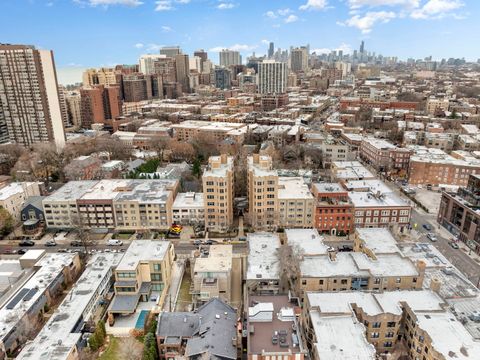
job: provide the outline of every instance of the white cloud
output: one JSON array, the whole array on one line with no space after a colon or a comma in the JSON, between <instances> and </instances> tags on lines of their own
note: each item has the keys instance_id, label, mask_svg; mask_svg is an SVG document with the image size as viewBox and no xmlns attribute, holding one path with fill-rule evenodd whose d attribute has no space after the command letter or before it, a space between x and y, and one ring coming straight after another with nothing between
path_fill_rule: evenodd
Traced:
<instances>
[{"instance_id":1,"label":"white cloud","mask_svg":"<svg viewBox=\"0 0 480 360\"><path fill-rule=\"evenodd\" d=\"M142 43L137 43L133 46L138 49L142 49L144 46L144 44Z\"/></svg>"},{"instance_id":2,"label":"white cloud","mask_svg":"<svg viewBox=\"0 0 480 360\"><path fill-rule=\"evenodd\" d=\"M251 51L259 47L258 46L258 45L237 44L234 44L234 45L226 47L224 46L219 46L209 49L209 52L219 52L223 50L223 49L227 49L242 52L246 52Z\"/></svg>"},{"instance_id":3,"label":"white cloud","mask_svg":"<svg viewBox=\"0 0 480 360\"><path fill-rule=\"evenodd\" d=\"M159 0L161 1L156 1L155 4L156 4L155 11L166 11L174 9L173 5L171 0Z\"/></svg>"},{"instance_id":4,"label":"white cloud","mask_svg":"<svg viewBox=\"0 0 480 360\"><path fill-rule=\"evenodd\" d=\"M285 16L291 13L292 11L288 8L284 8L286 9L281 9L277 10L277 13L281 16Z\"/></svg>"},{"instance_id":5,"label":"white cloud","mask_svg":"<svg viewBox=\"0 0 480 360\"><path fill-rule=\"evenodd\" d=\"M165 32L171 32L172 30L172 28L168 26L161 26L162 31Z\"/></svg>"},{"instance_id":6,"label":"white cloud","mask_svg":"<svg viewBox=\"0 0 480 360\"><path fill-rule=\"evenodd\" d=\"M269 45L270 43L270 41L266 39L262 39L261 42L262 44Z\"/></svg>"},{"instance_id":7,"label":"white cloud","mask_svg":"<svg viewBox=\"0 0 480 360\"><path fill-rule=\"evenodd\" d=\"M328 3L328 1L326 0L307 0L307 3L299 7L300 10L323 10L327 7Z\"/></svg>"},{"instance_id":8,"label":"white cloud","mask_svg":"<svg viewBox=\"0 0 480 360\"><path fill-rule=\"evenodd\" d=\"M234 3L226 2L221 2L217 7L217 9L224 10L226 10L231 9L235 7L235 5Z\"/></svg>"},{"instance_id":9,"label":"white cloud","mask_svg":"<svg viewBox=\"0 0 480 360\"><path fill-rule=\"evenodd\" d=\"M116 5L120 5L134 7L138 6L143 4L143 2L138 0L88 0L88 4L92 6L103 6Z\"/></svg>"},{"instance_id":10,"label":"white cloud","mask_svg":"<svg viewBox=\"0 0 480 360\"><path fill-rule=\"evenodd\" d=\"M458 0L429 0L425 5L411 13L411 17L415 19L438 19L443 18L447 16L459 16L456 14L452 13L452 11L457 10L461 8L465 5L462 1Z\"/></svg>"},{"instance_id":11,"label":"white cloud","mask_svg":"<svg viewBox=\"0 0 480 360\"><path fill-rule=\"evenodd\" d=\"M148 52L158 52L164 45L157 44L153 43L151 43L146 46L147 53Z\"/></svg>"},{"instance_id":12,"label":"white cloud","mask_svg":"<svg viewBox=\"0 0 480 360\"><path fill-rule=\"evenodd\" d=\"M416 8L420 5L420 0L348 0L349 7L353 9L357 9L363 7L370 7L391 6L399 6L411 9Z\"/></svg>"},{"instance_id":13,"label":"white cloud","mask_svg":"<svg viewBox=\"0 0 480 360\"><path fill-rule=\"evenodd\" d=\"M393 12L381 11L376 12L367 12L365 15L361 16L357 14L353 16L349 19L344 22L337 22L337 24L350 27L355 27L359 29L364 34L370 33L374 25L378 23L388 23L392 19L396 18L396 14Z\"/></svg>"},{"instance_id":14,"label":"white cloud","mask_svg":"<svg viewBox=\"0 0 480 360\"><path fill-rule=\"evenodd\" d=\"M277 16L274 11L268 11L264 14L268 17L273 19L277 18Z\"/></svg>"},{"instance_id":15,"label":"white cloud","mask_svg":"<svg viewBox=\"0 0 480 360\"><path fill-rule=\"evenodd\" d=\"M284 22L287 23L292 23L298 21L298 16L292 14L290 15L286 18L285 18Z\"/></svg>"},{"instance_id":16,"label":"white cloud","mask_svg":"<svg viewBox=\"0 0 480 360\"><path fill-rule=\"evenodd\" d=\"M190 3L190 0L176 0L176 2L182 4L186 4Z\"/></svg>"},{"instance_id":17,"label":"white cloud","mask_svg":"<svg viewBox=\"0 0 480 360\"><path fill-rule=\"evenodd\" d=\"M317 48L311 49L312 54L314 51L317 55L320 54L328 54L333 51L343 51L344 54L347 54L352 53L352 49L351 45L344 43L343 43L338 46L339 47L333 48Z\"/></svg>"}]
</instances>

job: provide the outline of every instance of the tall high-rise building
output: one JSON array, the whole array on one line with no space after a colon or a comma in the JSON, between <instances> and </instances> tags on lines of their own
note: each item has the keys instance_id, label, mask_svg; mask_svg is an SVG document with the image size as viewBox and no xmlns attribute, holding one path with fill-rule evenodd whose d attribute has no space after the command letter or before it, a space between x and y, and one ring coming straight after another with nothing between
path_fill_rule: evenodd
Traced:
<instances>
[{"instance_id":1,"label":"tall high-rise building","mask_svg":"<svg viewBox=\"0 0 480 360\"><path fill-rule=\"evenodd\" d=\"M215 70L215 87L219 88L220 89L229 89L231 88L231 84L232 76L231 71L225 68L218 68L216 69Z\"/></svg>"},{"instance_id":2,"label":"tall high-rise building","mask_svg":"<svg viewBox=\"0 0 480 360\"><path fill-rule=\"evenodd\" d=\"M9 141L28 146L37 142L54 142L60 148L65 145L65 133L59 97L59 91L53 53L49 50L37 50L33 46L0 44L0 143Z\"/></svg>"},{"instance_id":3,"label":"tall high-rise building","mask_svg":"<svg viewBox=\"0 0 480 360\"><path fill-rule=\"evenodd\" d=\"M63 85L59 85L58 88L59 99L60 105L60 110L62 115L62 119L64 126L64 128L72 126L70 125L68 121L68 110L66 100L66 89Z\"/></svg>"},{"instance_id":4,"label":"tall high-rise building","mask_svg":"<svg viewBox=\"0 0 480 360\"><path fill-rule=\"evenodd\" d=\"M268 54L268 58L271 59L273 58L274 54L274 44L275 43L271 42L269 44Z\"/></svg>"},{"instance_id":5,"label":"tall high-rise building","mask_svg":"<svg viewBox=\"0 0 480 360\"><path fill-rule=\"evenodd\" d=\"M142 55L139 59L139 68L140 72L146 75L150 75L155 73L155 62L160 59L166 57L165 55L155 54L145 54L147 55Z\"/></svg>"},{"instance_id":6,"label":"tall high-rise building","mask_svg":"<svg viewBox=\"0 0 480 360\"><path fill-rule=\"evenodd\" d=\"M364 48L364 42L362 39L360 47L360 54L363 54L365 49Z\"/></svg>"},{"instance_id":7,"label":"tall high-rise building","mask_svg":"<svg viewBox=\"0 0 480 360\"><path fill-rule=\"evenodd\" d=\"M219 58L220 66L227 67L231 65L238 65L242 64L242 59L240 53L237 51L225 49L223 49L219 54Z\"/></svg>"},{"instance_id":8,"label":"tall high-rise building","mask_svg":"<svg viewBox=\"0 0 480 360\"><path fill-rule=\"evenodd\" d=\"M303 72L307 70L308 64L308 57L307 48L305 47L299 47L301 48L296 48L292 49L291 54L291 70L295 72Z\"/></svg>"},{"instance_id":9,"label":"tall high-rise building","mask_svg":"<svg viewBox=\"0 0 480 360\"><path fill-rule=\"evenodd\" d=\"M97 85L101 85L108 86L117 84L116 72L114 68L101 68L97 69L88 69L83 72L83 87L89 87Z\"/></svg>"},{"instance_id":10,"label":"tall high-rise building","mask_svg":"<svg viewBox=\"0 0 480 360\"><path fill-rule=\"evenodd\" d=\"M179 54L175 56L176 68L176 76L177 82L179 82L182 86L182 91L185 92L189 92L189 59L188 55L184 54Z\"/></svg>"},{"instance_id":11,"label":"tall high-rise building","mask_svg":"<svg viewBox=\"0 0 480 360\"><path fill-rule=\"evenodd\" d=\"M208 58L208 54L205 50L201 49L194 51L194 56L197 56L201 58L203 60L201 61L206 61Z\"/></svg>"},{"instance_id":12,"label":"tall high-rise building","mask_svg":"<svg viewBox=\"0 0 480 360\"><path fill-rule=\"evenodd\" d=\"M93 123L103 123L107 120L115 119L117 117L121 115L122 103L119 94L119 86L110 86L106 87L102 85L98 85L90 88L85 88L80 90L81 102L80 101L81 123L82 128L90 128Z\"/></svg>"},{"instance_id":13,"label":"tall high-rise building","mask_svg":"<svg viewBox=\"0 0 480 360\"><path fill-rule=\"evenodd\" d=\"M169 57L174 57L177 55L181 54L181 50L179 46L172 46L168 47L162 47L160 50L160 54Z\"/></svg>"},{"instance_id":14,"label":"tall high-rise building","mask_svg":"<svg viewBox=\"0 0 480 360\"><path fill-rule=\"evenodd\" d=\"M263 94L284 93L286 89L287 79L287 70L286 63L282 62L278 62L273 60L265 60L258 64L258 84L259 92Z\"/></svg>"},{"instance_id":15,"label":"tall high-rise building","mask_svg":"<svg viewBox=\"0 0 480 360\"><path fill-rule=\"evenodd\" d=\"M81 101L80 94L81 93L73 91L75 92L70 92L66 94L65 98L66 98L68 118L68 123L72 125L73 126L78 126L78 128L81 124L81 118L80 103Z\"/></svg>"}]
</instances>

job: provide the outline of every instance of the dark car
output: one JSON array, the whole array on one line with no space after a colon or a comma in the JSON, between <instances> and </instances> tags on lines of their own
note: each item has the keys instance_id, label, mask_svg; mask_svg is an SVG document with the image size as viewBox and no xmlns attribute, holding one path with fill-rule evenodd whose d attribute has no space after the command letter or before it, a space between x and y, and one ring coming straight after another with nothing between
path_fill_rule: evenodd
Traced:
<instances>
[{"instance_id":1,"label":"dark car","mask_svg":"<svg viewBox=\"0 0 480 360\"><path fill-rule=\"evenodd\" d=\"M338 247L338 251L341 252L351 252L353 251L353 247L349 245L342 245Z\"/></svg>"},{"instance_id":2,"label":"dark car","mask_svg":"<svg viewBox=\"0 0 480 360\"><path fill-rule=\"evenodd\" d=\"M17 252L17 254L22 255L26 253L28 251L25 249L19 249Z\"/></svg>"},{"instance_id":3,"label":"dark car","mask_svg":"<svg viewBox=\"0 0 480 360\"><path fill-rule=\"evenodd\" d=\"M18 245L24 247L30 247L35 245L35 242L31 240L24 240L20 241Z\"/></svg>"},{"instance_id":4,"label":"dark car","mask_svg":"<svg viewBox=\"0 0 480 360\"><path fill-rule=\"evenodd\" d=\"M429 224L423 224L423 228L427 230L427 231L431 231L432 230L432 226Z\"/></svg>"},{"instance_id":5,"label":"dark car","mask_svg":"<svg viewBox=\"0 0 480 360\"><path fill-rule=\"evenodd\" d=\"M193 245L198 246L202 244L202 241L197 239L198 240L194 240L193 243Z\"/></svg>"},{"instance_id":6,"label":"dark car","mask_svg":"<svg viewBox=\"0 0 480 360\"><path fill-rule=\"evenodd\" d=\"M73 247L78 247L82 246L82 242L78 240L74 240L70 242L70 245Z\"/></svg>"}]
</instances>

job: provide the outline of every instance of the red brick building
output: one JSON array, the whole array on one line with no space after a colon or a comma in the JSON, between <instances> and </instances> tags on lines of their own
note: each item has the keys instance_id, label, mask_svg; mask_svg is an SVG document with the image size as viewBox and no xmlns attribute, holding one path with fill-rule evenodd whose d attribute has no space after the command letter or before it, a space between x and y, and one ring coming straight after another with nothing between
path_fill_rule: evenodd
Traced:
<instances>
[{"instance_id":1,"label":"red brick building","mask_svg":"<svg viewBox=\"0 0 480 360\"><path fill-rule=\"evenodd\" d=\"M314 220L314 226L320 233L343 234L349 234L353 229L354 221L353 210L353 206L348 197L348 192L337 183L317 183L312 185L312 192L316 200Z\"/></svg>"}]
</instances>

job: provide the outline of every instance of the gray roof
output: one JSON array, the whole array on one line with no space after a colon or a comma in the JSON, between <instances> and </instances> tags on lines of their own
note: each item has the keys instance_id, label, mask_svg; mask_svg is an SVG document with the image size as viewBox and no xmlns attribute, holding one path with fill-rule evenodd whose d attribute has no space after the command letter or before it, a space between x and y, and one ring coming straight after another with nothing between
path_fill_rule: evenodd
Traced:
<instances>
[{"instance_id":1,"label":"gray roof","mask_svg":"<svg viewBox=\"0 0 480 360\"><path fill-rule=\"evenodd\" d=\"M22 210L26 208L29 205L31 205L36 208L42 211L43 211L43 209L42 200L46 197L42 196L29 196L25 201L22 207Z\"/></svg>"},{"instance_id":2,"label":"gray roof","mask_svg":"<svg viewBox=\"0 0 480 360\"><path fill-rule=\"evenodd\" d=\"M186 357L196 357L203 354L208 354L211 359L215 358L228 359L237 359L237 346L232 344L232 338L236 338L236 329L237 313L233 308L216 298L212 298L209 302L198 308L196 312L191 312L161 313L159 316L156 335L163 338L178 337L188 338L185 353Z\"/></svg>"},{"instance_id":3,"label":"gray roof","mask_svg":"<svg viewBox=\"0 0 480 360\"><path fill-rule=\"evenodd\" d=\"M140 296L140 294L137 294L133 295L116 295L113 300L112 302L109 310L112 312L134 312L137 306Z\"/></svg>"}]
</instances>

